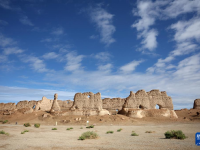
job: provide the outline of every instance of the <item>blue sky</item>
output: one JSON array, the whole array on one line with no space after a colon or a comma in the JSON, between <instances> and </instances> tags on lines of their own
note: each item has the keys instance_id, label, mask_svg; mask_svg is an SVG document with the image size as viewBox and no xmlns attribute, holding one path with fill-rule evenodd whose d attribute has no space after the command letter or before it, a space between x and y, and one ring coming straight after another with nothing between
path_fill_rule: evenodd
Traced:
<instances>
[{"instance_id":1,"label":"blue sky","mask_svg":"<svg viewBox=\"0 0 200 150\"><path fill-rule=\"evenodd\" d=\"M130 91L136 92L141 89L148 91L155 89L166 91L168 95L172 97L175 109L186 108L191 108L195 99L200 97L200 0L168 0L164 1L158 0L105 0L97 1L87 0L83 1L61 0L0 0L0 102L17 102L21 100L39 100L44 96L52 100L54 93L58 93L58 98L62 100L73 99L74 94L78 92L101 92L102 98L107 97L127 97Z\"/></svg>"}]
</instances>

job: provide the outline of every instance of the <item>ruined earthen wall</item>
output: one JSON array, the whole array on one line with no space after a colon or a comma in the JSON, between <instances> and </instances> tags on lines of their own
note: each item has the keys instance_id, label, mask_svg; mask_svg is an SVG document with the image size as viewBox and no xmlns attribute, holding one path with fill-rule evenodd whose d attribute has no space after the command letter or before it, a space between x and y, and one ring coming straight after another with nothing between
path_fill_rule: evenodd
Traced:
<instances>
[{"instance_id":1,"label":"ruined earthen wall","mask_svg":"<svg viewBox=\"0 0 200 150\"><path fill-rule=\"evenodd\" d=\"M125 101L125 99L117 98L111 98L113 99L109 98L106 98L102 100L103 104L101 105L103 105L103 109L112 110L116 110L120 111L121 110L123 105L124 105Z\"/></svg>"},{"instance_id":2,"label":"ruined earthen wall","mask_svg":"<svg viewBox=\"0 0 200 150\"><path fill-rule=\"evenodd\" d=\"M37 101L34 100L30 101L24 100L26 101L21 101L17 103L16 108L17 109L29 108L33 108L35 104L36 106L37 102Z\"/></svg>"},{"instance_id":3,"label":"ruined earthen wall","mask_svg":"<svg viewBox=\"0 0 200 150\"><path fill-rule=\"evenodd\" d=\"M195 100L194 101L193 109L200 109L200 99L197 99Z\"/></svg>"},{"instance_id":4,"label":"ruined earthen wall","mask_svg":"<svg viewBox=\"0 0 200 150\"><path fill-rule=\"evenodd\" d=\"M158 90L152 90L149 92L145 92L145 90L140 90L135 93L134 94L131 90L129 97L127 97L124 105L123 108L134 108L151 109L155 109L155 106L158 105L159 105L160 108L166 108L172 110L173 110L173 105L172 100L170 96L167 96L166 92L161 92Z\"/></svg>"},{"instance_id":5,"label":"ruined earthen wall","mask_svg":"<svg viewBox=\"0 0 200 150\"><path fill-rule=\"evenodd\" d=\"M3 104L5 103L0 103L0 111L3 110L15 110L16 108L16 104L14 103L7 103Z\"/></svg>"},{"instance_id":6,"label":"ruined earthen wall","mask_svg":"<svg viewBox=\"0 0 200 150\"><path fill-rule=\"evenodd\" d=\"M69 100L61 101L63 100L57 100L58 103L61 109L70 109L72 107L73 103L73 101Z\"/></svg>"},{"instance_id":7,"label":"ruined earthen wall","mask_svg":"<svg viewBox=\"0 0 200 150\"><path fill-rule=\"evenodd\" d=\"M53 103L53 100L50 100L43 96L41 101L38 101L35 108L36 112L38 110L46 111L50 111Z\"/></svg>"},{"instance_id":8,"label":"ruined earthen wall","mask_svg":"<svg viewBox=\"0 0 200 150\"><path fill-rule=\"evenodd\" d=\"M72 109L87 110L102 110L102 102L101 95L102 94L98 93L95 94L91 92L88 92L84 93L76 93L74 97L74 102L72 108Z\"/></svg>"}]
</instances>

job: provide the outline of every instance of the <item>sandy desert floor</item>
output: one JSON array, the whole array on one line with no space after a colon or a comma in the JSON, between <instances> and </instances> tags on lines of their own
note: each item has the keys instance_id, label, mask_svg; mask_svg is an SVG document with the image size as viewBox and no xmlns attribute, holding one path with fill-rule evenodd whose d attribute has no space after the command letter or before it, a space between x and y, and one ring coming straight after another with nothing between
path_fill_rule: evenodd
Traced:
<instances>
[{"instance_id":1,"label":"sandy desert floor","mask_svg":"<svg viewBox=\"0 0 200 150\"><path fill-rule=\"evenodd\" d=\"M62 125L55 127L59 130L51 130L54 126L41 125L41 128L29 127L25 127L22 125L11 125L13 124L0 125L0 130L3 130L11 134L8 136L4 135L0 135L0 149L3 150L76 150L80 149L85 150L130 150L134 149L141 150L145 149L156 150L176 150L180 149L183 150L200 149L200 147L195 145L195 133L200 131L200 123L172 123L170 124L151 125L147 125L115 126L110 125L104 126L95 126L95 128L87 129L86 126L65 126ZM172 139L165 139L164 134L168 130L182 130L188 138L184 140ZM99 139L90 139L82 141L78 140L78 138L82 133L88 131L95 131L99 135ZM140 136L131 136L132 131L135 131ZM105 133L110 130L115 132L112 134L107 134ZM120 133L116 130L120 128L124 128ZM145 133L145 131L155 131L155 133ZM69 127L73 127L71 131L65 130ZM20 132L25 130L30 130L24 134ZM83 129L79 128L83 127Z\"/></svg>"}]
</instances>

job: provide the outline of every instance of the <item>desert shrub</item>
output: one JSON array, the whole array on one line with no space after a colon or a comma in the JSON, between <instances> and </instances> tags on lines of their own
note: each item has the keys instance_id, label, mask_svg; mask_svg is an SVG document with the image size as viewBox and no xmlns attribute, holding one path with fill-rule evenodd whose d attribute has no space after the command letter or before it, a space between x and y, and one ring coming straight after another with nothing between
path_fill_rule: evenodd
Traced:
<instances>
[{"instance_id":1,"label":"desert shrub","mask_svg":"<svg viewBox=\"0 0 200 150\"><path fill-rule=\"evenodd\" d=\"M70 130L70 128L65 129L68 130Z\"/></svg>"},{"instance_id":2,"label":"desert shrub","mask_svg":"<svg viewBox=\"0 0 200 150\"><path fill-rule=\"evenodd\" d=\"M2 130L1 132L0 130L0 134L3 134L8 136L9 134L10 133L6 133L6 132Z\"/></svg>"},{"instance_id":3,"label":"desert shrub","mask_svg":"<svg viewBox=\"0 0 200 150\"><path fill-rule=\"evenodd\" d=\"M52 130L57 130L57 128L52 128Z\"/></svg>"},{"instance_id":4,"label":"desert shrub","mask_svg":"<svg viewBox=\"0 0 200 150\"><path fill-rule=\"evenodd\" d=\"M94 125L90 125L92 126L88 126L85 128L94 128Z\"/></svg>"},{"instance_id":5,"label":"desert shrub","mask_svg":"<svg viewBox=\"0 0 200 150\"><path fill-rule=\"evenodd\" d=\"M41 127L40 126L40 125L41 124L37 123L33 125L37 128Z\"/></svg>"},{"instance_id":6,"label":"desert shrub","mask_svg":"<svg viewBox=\"0 0 200 150\"><path fill-rule=\"evenodd\" d=\"M121 132L122 128L121 128L117 130L117 132Z\"/></svg>"},{"instance_id":7,"label":"desert shrub","mask_svg":"<svg viewBox=\"0 0 200 150\"><path fill-rule=\"evenodd\" d=\"M113 134L115 132L113 131L107 131L106 134Z\"/></svg>"},{"instance_id":8,"label":"desert shrub","mask_svg":"<svg viewBox=\"0 0 200 150\"><path fill-rule=\"evenodd\" d=\"M5 133L5 135L9 136L9 133Z\"/></svg>"},{"instance_id":9,"label":"desert shrub","mask_svg":"<svg viewBox=\"0 0 200 150\"><path fill-rule=\"evenodd\" d=\"M144 133L155 133L155 131L147 131Z\"/></svg>"},{"instance_id":10,"label":"desert shrub","mask_svg":"<svg viewBox=\"0 0 200 150\"><path fill-rule=\"evenodd\" d=\"M3 123L4 124L8 122L8 120L4 120Z\"/></svg>"},{"instance_id":11,"label":"desert shrub","mask_svg":"<svg viewBox=\"0 0 200 150\"><path fill-rule=\"evenodd\" d=\"M24 133L29 132L29 130L25 130L20 133L22 134L26 134Z\"/></svg>"},{"instance_id":12,"label":"desert shrub","mask_svg":"<svg viewBox=\"0 0 200 150\"><path fill-rule=\"evenodd\" d=\"M70 127L70 130L74 128Z\"/></svg>"},{"instance_id":13,"label":"desert shrub","mask_svg":"<svg viewBox=\"0 0 200 150\"><path fill-rule=\"evenodd\" d=\"M0 134L5 134L6 132L2 130L1 132L0 130Z\"/></svg>"},{"instance_id":14,"label":"desert shrub","mask_svg":"<svg viewBox=\"0 0 200 150\"><path fill-rule=\"evenodd\" d=\"M80 136L78 140L85 140L85 137L84 136Z\"/></svg>"},{"instance_id":15,"label":"desert shrub","mask_svg":"<svg viewBox=\"0 0 200 150\"><path fill-rule=\"evenodd\" d=\"M82 129L83 129L83 127L79 128Z\"/></svg>"},{"instance_id":16,"label":"desert shrub","mask_svg":"<svg viewBox=\"0 0 200 150\"><path fill-rule=\"evenodd\" d=\"M187 138L184 133L180 130L174 131L176 130L170 130L172 131L168 131L164 133L165 137L165 138L169 139L173 138L178 139L183 139Z\"/></svg>"},{"instance_id":17,"label":"desert shrub","mask_svg":"<svg viewBox=\"0 0 200 150\"><path fill-rule=\"evenodd\" d=\"M138 136L140 135L136 134L133 130L131 136Z\"/></svg>"},{"instance_id":18,"label":"desert shrub","mask_svg":"<svg viewBox=\"0 0 200 150\"><path fill-rule=\"evenodd\" d=\"M97 133L96 133L92 131L87 131L89 132L84 132L79 138L79 140L91 139L95 139L99 137L98 136Z\"/></svg>"},{"instance_id":19,"label":"desert shrub","mask_svg":"<svg viewBox=\"0 0 200 150\"><path fill-rule=\"evenodd\" d=\"M30 127L32 125L29 123L25 123L24 126L26 127Z\"/></svg>"}]
</instances>

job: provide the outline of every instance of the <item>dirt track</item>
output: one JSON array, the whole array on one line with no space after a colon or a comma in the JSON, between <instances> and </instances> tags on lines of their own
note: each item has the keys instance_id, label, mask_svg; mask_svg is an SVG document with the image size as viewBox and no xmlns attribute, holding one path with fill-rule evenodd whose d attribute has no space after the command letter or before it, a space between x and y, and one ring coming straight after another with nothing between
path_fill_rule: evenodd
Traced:
<instances>
[{"instance_id":1,"label":"dirt track","mask_svg":"<svg viewBox=\"0 0 200 150\"><path fill-rule=\"evenodd\" d=\"M81 149L88 150L121 150L125 149L129 150L136 149L149 149L153 150L168 149L180 149L184 150L193 149L200 149L195 144L195 133L200 131L200 123L188 124L179 124L175 123L170 125L151 125L129 126L96 126L92 129L86 129L84 125L82 130L80 127L82 126L73 126L71 127L75 128L70 131L66 130L66 128L71 126L57 126L58 130L52 131L51 129L56 126L47 126L43 125L39 128L29 127L24 127L21 125L0 125L0 129L10 133L10 136L0 135L0 149L5 150L48 150L46 149L55 150L64 150L68 149L73 150ZM168 130L181 130L185 133L188 138L184 140L170 139L164 139L164 133ZM93 139L81 141L76 139L85 131L94 131L98 133L99 137L98 139ZM135 131L140 136L130 136L132 131ZM114 131L114 134L105 134L109 130ZM21 131L25 130L25 129L30 131L24 134L21 134ZM149 130L157 132L154 133L144 133ZM120 128L124 129L120 132L115 132Z\"/></svg>"}]
</instances>

